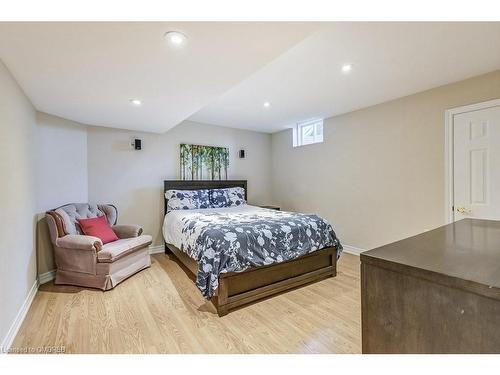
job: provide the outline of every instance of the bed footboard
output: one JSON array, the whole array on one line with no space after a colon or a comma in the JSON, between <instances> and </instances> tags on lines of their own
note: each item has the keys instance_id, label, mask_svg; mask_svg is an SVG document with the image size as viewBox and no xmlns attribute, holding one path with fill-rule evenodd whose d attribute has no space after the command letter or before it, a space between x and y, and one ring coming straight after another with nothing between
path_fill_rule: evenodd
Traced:
<instances>
[{"instance_id":1,"label":"bed footboard","mask_svg":"<svg viewBox=\"0 0 500 375\"><path fill-rule=\"evenodd\" d=\"M232 310L255 301L277 294L326 278L336 276L337 251L335 247L328 247L310 254L305 255L289 261L250 269L242 272L234 272L219 275L219 287L216 295L212 298L212 302L216 308L218 315L223 316L227 314ZM187 268L194 278L197 272L197 263L184 253L172 245L166 243L165 250L166 254L172 254Z\"/></svg>"},{"instance_id":2,"label":"bed footboard","mask_svg":"<svg viewBox=\"0 0 500 375\"><path fill-rule=\"evenodd\" d=\"M220 275L218 293L214 298L215 305L219 316L224 316L233 309L264 298L287 291L300 286L329 277L336 277L336 248L329 247L287 262L254 268L240 273L229 273Z\"/></svg>"}]
</instances>

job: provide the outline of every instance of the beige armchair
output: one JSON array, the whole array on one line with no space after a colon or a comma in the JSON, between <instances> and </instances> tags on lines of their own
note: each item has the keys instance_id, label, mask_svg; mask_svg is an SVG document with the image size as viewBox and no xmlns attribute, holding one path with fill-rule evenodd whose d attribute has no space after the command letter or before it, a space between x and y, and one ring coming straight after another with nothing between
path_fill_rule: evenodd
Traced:
<instances>
[{"instance_id":1,"label":"beige armchair","mask_svg":"<svg viewBox=\"0 0 500 375\"><path fill-rule=\"evenodd\" d=\"M54 247L55 261L57 269L55 284L67 284L108 290L113 288L119 283L137 272L150 266L151 262L148 247L152 241L152 236L142 234L142 227L135 225L116 225L117 219L117 208L111 205L96 205L82 203L78 204L69 204L47 212L46 216L52 242ZM98 217L104 215L119 239L103 245L102 241L96 237L83 235L77 223L77 219Z\"/></svg>"}]
</instances>

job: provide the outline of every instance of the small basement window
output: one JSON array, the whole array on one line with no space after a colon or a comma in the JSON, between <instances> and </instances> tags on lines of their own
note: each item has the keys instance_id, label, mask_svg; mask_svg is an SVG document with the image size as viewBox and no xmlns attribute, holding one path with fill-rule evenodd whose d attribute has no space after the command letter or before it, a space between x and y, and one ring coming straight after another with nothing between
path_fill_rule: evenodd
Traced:
<instances>
[{"instance_id":1,"label":"small basement window","mask_svg":"<svg viewBox=\"0 0 500 375\"><path fill-rule=\"evenodd\" d=\"M323 142L323 119L319 120L316 120L299 123L295 126L293 133L293 145L294 147L317 143Z\"/></svg>"}]
</instances>

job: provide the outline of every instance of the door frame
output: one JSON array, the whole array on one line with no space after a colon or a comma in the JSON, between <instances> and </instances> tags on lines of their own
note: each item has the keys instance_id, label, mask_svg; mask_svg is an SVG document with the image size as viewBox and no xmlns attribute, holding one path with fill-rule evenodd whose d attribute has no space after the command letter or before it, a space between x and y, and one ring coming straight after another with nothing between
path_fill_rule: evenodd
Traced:
<instances>
[{"instance_id":1,"label":"door frame","mask_svg":"<svg viewBox=\"0 0 500 375\"><path fill-rule=\"evenodd\" d=\"M447 224L454 221L454 208L453 210L454 202L454 131L453 127L454 121L454 116L460 114L500 106L500 99L495 99L487 101L453 108L452 108L445 111L445 223Z\"/></svg>"}]
</instances>

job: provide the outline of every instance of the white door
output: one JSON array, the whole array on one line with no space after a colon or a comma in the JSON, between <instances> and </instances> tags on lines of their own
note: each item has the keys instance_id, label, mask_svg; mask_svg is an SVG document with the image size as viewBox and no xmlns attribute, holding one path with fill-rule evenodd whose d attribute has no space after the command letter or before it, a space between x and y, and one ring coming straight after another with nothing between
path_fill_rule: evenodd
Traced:
<instances>
[{"instance_id":1,"label":"white door","mask_svg":"<svg viewBox=\"0 0 500 375\"><path fill-rule=\"evenodd\" d=\"M453 121L454 133L454 220L459 220L467 217L500 220L500 106L454 115Z\"/></svg>"}]
</instances>

